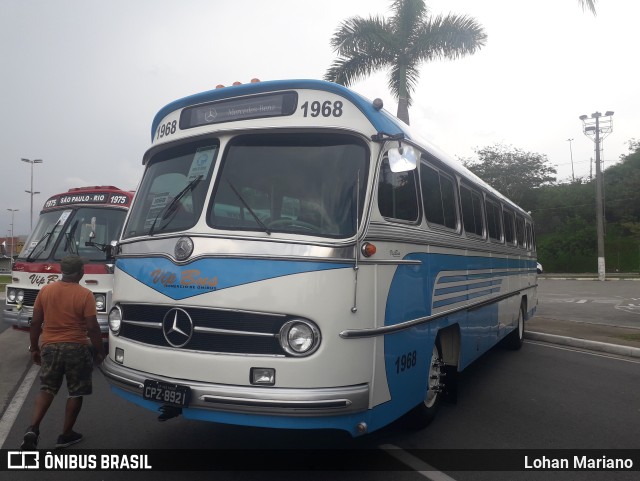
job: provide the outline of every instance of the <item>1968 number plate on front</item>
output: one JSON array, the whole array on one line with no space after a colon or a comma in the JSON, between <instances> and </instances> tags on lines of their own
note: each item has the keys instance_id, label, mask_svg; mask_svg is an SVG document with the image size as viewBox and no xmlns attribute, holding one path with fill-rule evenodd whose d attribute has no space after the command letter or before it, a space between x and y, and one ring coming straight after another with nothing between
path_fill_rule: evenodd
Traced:
<instances>
[{"instance_id":1,"label":"1968 number plate on front","mask_svg":"<svg viewBox=\"0 0 640 481\"><path fill-rule=\"evenodd\" d=\"M190 388L187 386L166 383L161 381L149 380L145 380L144 385L143 398L149 400L183 407L187 406L189 402Z\"/></svg>"}]
</instances>

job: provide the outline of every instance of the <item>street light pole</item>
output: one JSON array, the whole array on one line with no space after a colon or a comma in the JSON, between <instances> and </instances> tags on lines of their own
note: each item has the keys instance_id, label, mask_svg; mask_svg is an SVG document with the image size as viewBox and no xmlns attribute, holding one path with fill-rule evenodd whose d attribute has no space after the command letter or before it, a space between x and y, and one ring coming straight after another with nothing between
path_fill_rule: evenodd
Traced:
<instances>
[{"instance_id":1,"label":"street light pole","mask_svg":"<svg viewBox=\"0 0 640 481\"><path fill-rule=\"evenodd\" d=\"M585 114L579 117L583 124L583 128L585 135L594 137L595 147L596 179L596 212L598 257L598 279L603 282L606 276L605 261L604 236L603 196L601 162L601 142L608 134L612 132L612 121L613 111L607 111L603 116L599 111L592 114L590 120Z\"/></svg>"},{"instance_id":2,"label":"street light pole","mask_svg":"<svg viewBox=\"0 0 640 481\"><path fill-rule=\"evenodd\" d=\"M29 193L31 198L30 215L30 229L33 230L33 195L41 193L33 191L33 165L36 164L43 163L43 159L38 159L32 160L23 158L20 160L31 164L31 190L25 190L25 192Z\"/></svg>"},{"instance_id":3,"label":"street light pole","mask_svg":"<svg viewBox=\"0 0 640 481\"><path fill-rule=\"evenodd\" d=\"M572 182L575 182L574 167L572 152L572 146L571 142L575 139L571 138L567 139L567 140L569 143L570 150L570 154L572 170Z\"/></svg>"},{"instance_id":4,"label":"street light pole","mask_svg":"<svg viewBox=\"0 0 640 481\"><path fill-rule=\"evenodd\" d=\"M12 268L13 268L13 264L14 242L14 213L20 210L18 209L8 209L10 208L6 209L11 212L11 240L10 259L10 263Z\"/></svg>"}]
</instances>

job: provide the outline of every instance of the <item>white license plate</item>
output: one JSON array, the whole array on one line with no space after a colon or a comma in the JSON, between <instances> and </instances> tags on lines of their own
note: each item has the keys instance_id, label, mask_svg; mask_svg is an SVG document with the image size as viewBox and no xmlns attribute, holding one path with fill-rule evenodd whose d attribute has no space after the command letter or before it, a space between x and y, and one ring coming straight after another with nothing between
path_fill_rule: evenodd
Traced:
<instances>
[{"instance_id":1,"label":"white license plate","mask_svg":"<svg viewBox=\"0 0 640 481\"><path fill-rule=\"evenodd\" d=\"M143 397L146 399L158 402L165 404L169 404L183 407L187 406L189 402L190 387L176 384L171 384L160 381L149 380L145 380L144 385Z\"/></svg>"}]
</instances>

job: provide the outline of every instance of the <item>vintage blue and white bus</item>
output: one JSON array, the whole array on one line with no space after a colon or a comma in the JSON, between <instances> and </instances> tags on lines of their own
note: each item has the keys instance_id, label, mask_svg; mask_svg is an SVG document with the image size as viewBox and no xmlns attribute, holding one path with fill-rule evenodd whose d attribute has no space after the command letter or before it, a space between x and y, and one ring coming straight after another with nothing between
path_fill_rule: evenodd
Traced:
<instances>
[{"instance_id":1,"label":"vintage blue and white bus","mask_svg":"<svg viewBox=\"0 0 640 481\"><path fill-rule=\"evenodd\" d=\"M152 124L152 145L143 158L145 170L117 247L114 302L110 315L109 354L101 368L116 394L158 413L160 421L179 415L192 419L249 426L344 430L356 436L378 429L403 416L416 426L426 426L445 397L454 395L456 375L499 342L517 350L523 343L524 321L534 314L537 304L536 260L532 219L525 211L418 136L408 126L384 110L380 100L369 101L343 86L316 80L286 80L251 83L212 90L175 101L159 111Z\"/></svg>"}]
</instances>

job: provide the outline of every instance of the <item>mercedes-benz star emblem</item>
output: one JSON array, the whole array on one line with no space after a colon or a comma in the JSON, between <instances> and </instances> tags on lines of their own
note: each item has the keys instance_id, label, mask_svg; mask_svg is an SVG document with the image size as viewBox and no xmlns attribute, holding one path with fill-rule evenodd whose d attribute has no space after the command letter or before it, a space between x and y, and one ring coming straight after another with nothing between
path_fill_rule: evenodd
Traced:
<instances>
[{"instance_id":1,"label":"mercedes-benz star emblem","mask_svg":"<svg viewBox=\"0 0 640 481\"><path fill-rule=\"evenodd\" d=\"M174 253L177 260L181 261L185 260L190 257L193 251L194 247L193 241L188 237L181 237L177 242L174 248Z\"/></svg>"},{"instance_id":2,"label":"mercedes-benz star emblem","mask_svg":"<svg viewBox=\"0 0 640 481\"><path fill-rule=\"evenodd\" d=\"M208 112L205 113L204 117L206 122L211 122L215 120L217 116L217 112L215 108L210 108Z\"/></svg>"},{"instance_id":3,"label":"mercedes-benz star emblem","mask_svg":"<svg viewBox=\"0 0 640 481\"><path fill-rule=\"evenodd\" d=\"M172 308L164 316L162 324L162 331L167 342L172 346L177 348L184 347L191 339L193 335L193 321L187 312L180 308Z\"/></svg>"}]
</instances>

